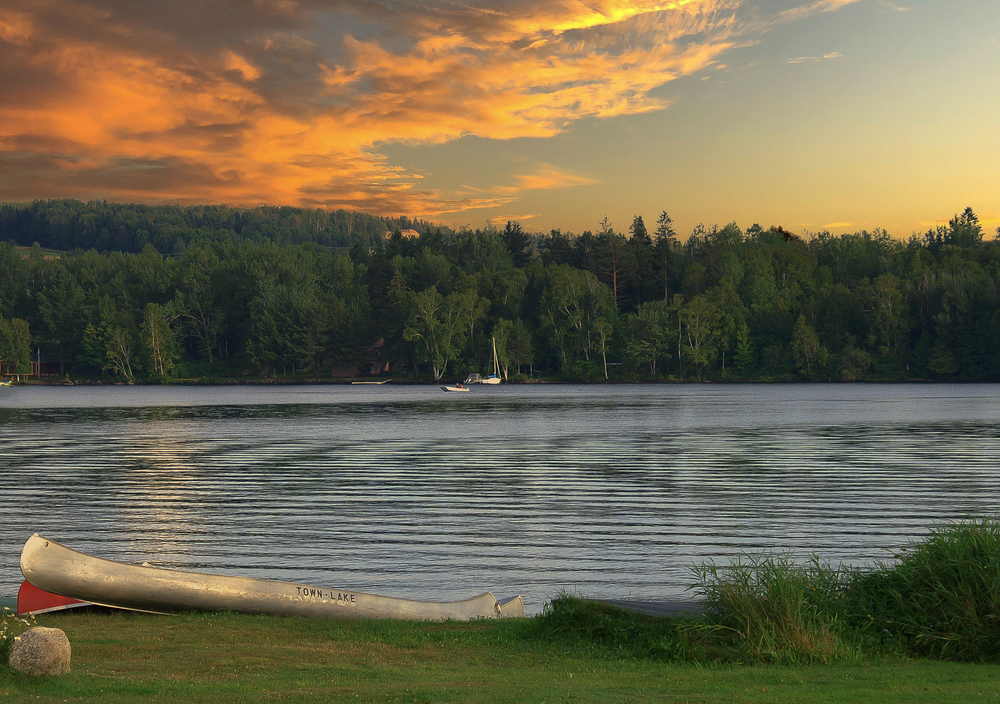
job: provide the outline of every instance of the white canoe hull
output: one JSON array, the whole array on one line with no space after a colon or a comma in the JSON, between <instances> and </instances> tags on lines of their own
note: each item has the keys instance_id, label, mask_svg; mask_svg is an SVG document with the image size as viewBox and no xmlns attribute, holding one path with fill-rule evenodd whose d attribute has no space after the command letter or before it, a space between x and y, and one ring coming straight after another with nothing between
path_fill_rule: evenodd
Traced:
<instances>
[{"instance_id":1,"label":"white canoe hull","mask_svg":"<svg viewBox=\"0 0 1000 704\"><path fill-rule=\"evenodd\" d=\"M19 564L24 578L37 588L59 595L106 606L144 611L208 610L280 615L295 615L346 619L365 618L388 618L435 621L524 616L523 602L519 596L501 603L490 592L463 601L451 602L419 601L380 596L340 589L279 581L207 574L124 564L80 553L35 534L25 543Z\"/></svg>"}]
</instances>

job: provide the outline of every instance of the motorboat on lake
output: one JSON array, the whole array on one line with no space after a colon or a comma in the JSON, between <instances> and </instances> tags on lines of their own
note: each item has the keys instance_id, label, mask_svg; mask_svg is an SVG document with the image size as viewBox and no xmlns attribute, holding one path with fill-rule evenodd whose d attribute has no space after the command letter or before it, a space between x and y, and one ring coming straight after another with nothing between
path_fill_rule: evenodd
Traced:
<instances>
[{"instance_id":1,"label":"motorboat on lake","mask_svg":"<svg viewBox=\"0 0 1000 704\"><path fill-rule=\"evenodd\" d=\"M489 592L462 601L444 602L413 600L373 595L344 589L321 587L310 584L200 573L119 563L78 552L35 533L25 544L21 552L20 565L23 576L33 587L57 596L103 606L150 612L164 612L190 610L231 611L259 614L324 617L344 619L379 618L436 621L525 616L521 596L499 601Z\"/></svg>"}]
</instances>

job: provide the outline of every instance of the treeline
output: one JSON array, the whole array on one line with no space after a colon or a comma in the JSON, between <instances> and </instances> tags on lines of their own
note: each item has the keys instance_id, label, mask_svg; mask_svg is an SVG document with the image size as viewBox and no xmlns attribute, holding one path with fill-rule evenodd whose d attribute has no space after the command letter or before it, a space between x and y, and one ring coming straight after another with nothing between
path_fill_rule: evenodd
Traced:
<instances>
[{"instance_id":1,"label":"treeline","mask_svg":"<svg viewBox=\"0 0 1000 704\"><path fill-rule=\"evenodd\" d=\"M36 242L43 248L69 251L95 249L100 252L115 251L139 254L149 244L163 255L180 255L190 241L242 242L251 241L297 244L311 243L334 248L348 248L357 243L371 247L389 231L411 229L423 231L433 228L429 223L404 217L380 217L352 211L338 210L332 212L289 207L263 206L248 209L217 205L188 206L109 203L105 201L80 202L75 200L55 200L0 204L0 241L10 241L19 246L30 246Z\"/></svg>"},{"instance_id":2,"label":"treeline","mask_svg":"<svg viewBox=\"0 0 1000 704\"><path fill-rule=\"evenodd\" d=\"M1000 242L987 240L971 208L944 225L903 242L880 230L839 236L823 233L804 239L778 228L699 227L681 243L665 211L650 228L637 215L626 234L605 221L595 233L532 235L511 221L504 229L452 230L419 224L420 237L404 237L398 220L391 235L355 237L349 251L331 249L326 229L336 214L287 209L287 236L266 236L264 209L164 208L165 218L191 224L209 216L257 222L251 229L191 227L167 253L148 240L140 252L77 248L58 257L45 256L38 240L25 257L11 244L0 245L0 358L22 369L36 349L60 361L64 374L141 380L215 376L340 375L351 371L457 378L490 370L494 339L504 376L515 378L541 373L576 381L643 379L714 380L999 380L1000 369ZM57 202L0 208L3 213L54 213L62 203L84 221L91 206L99 213L142 213L152 220L147 232L167 232L151 207ZM0 230L0 238L23 243L23 231Z\"/></svg>"}]
</instances>

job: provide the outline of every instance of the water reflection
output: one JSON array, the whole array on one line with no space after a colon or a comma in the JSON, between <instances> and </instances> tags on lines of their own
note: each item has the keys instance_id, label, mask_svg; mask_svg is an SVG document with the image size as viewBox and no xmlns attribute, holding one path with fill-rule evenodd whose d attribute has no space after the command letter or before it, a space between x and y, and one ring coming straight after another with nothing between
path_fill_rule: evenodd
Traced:
<instances>
[{"instance_id":1,"label":"water reflection","mask_svg":"<svg viewBox=\"0 0 1000 704\"><path fill-rule=\"evenodd\" d=\"M15 401L0 409L0 471L7 493L0 525L0 595L13 594L19 582L16 555L33 531L111 559L326 584L401 596L450 599L493 588L499 594L522 592L533 610L562 589L611 598L659 598L683 593L692 563L706 559L725 560L749 548L791 549L858 564L885 556L938 521L997 512L1000 411L995 386L857 386L501 387L452 399L431 388L155 389L20 389Z\"/></svg>"}]
</instances>

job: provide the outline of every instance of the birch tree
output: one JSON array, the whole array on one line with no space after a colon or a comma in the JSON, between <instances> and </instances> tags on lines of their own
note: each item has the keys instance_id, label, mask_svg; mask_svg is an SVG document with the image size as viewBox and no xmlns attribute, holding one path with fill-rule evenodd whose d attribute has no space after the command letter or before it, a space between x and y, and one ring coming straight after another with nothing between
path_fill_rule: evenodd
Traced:
<instances>
[{"instance_id":1,"label":"birch tree","mask_svg":"<svg viewBox=\"0 0 1000 704\"><path fill-rule=\"evenodd\" d=\"M432 286L424 291L410 294L409 308L410 314L403 332L404 339L417 342L421 345L432 368L435 381L440 381L446 371L449 362L461 353L467 342L473 318L477 311L475 298L463 292L457 292L444 297Z\"/></svg>"},{"instance_id":2,"label":"birch tree","mask_svg":"<svg viewBox=\"0 0 1000 704\"><path fill-rule=\"evenodd\" d=\"M716 306L704 296L698 295L682 311L686 352L696 367L699 380L706 367L714 357L716 350L716 341L719 333L718 326L720 312Z\"/></svg>"},{"instance_id":3,"label":"birch tree","mask_svg":"<svg viewBox=\"0 0 1000 704\"><path fill-rule=\"evenodd\" d=\"M140 336L147 367L151 375L162 379L170 375L174 367L179 352L175 335L169 324L162 308L158 304L150 303L144 308L142 325L140 329Z\"/></svg>"}]
</instances>

